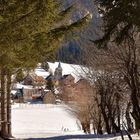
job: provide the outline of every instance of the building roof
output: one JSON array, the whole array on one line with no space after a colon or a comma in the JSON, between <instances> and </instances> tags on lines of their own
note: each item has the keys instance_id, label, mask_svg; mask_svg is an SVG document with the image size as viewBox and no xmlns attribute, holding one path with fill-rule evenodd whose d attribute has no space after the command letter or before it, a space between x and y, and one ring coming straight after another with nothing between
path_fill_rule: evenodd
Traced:
<instances>
[{"instance_id":1,"label":"building roof","mask_svg":"<svg viewBox=\"0 0 140 140\"><path fill-rule=\"evenodd\" d=\"M64 79L68 77L70 74L66 74L68 75L63 75L63 77Z\"/></svg>"},{"instance_id":2,"label":"building roof","mask_svg":"<svg viewBox=\"0 0 140 140\"><path fill-rule=\"evenodd\" d=\"M53 75L51 74L44 79L47 80L47 81L55 79Z\"/></svg>"},{"instance_id":3,"label":"building roof","mask_svg":"<svg viewBox=\"0 0 140 140\"><path fill-rule=\"evenodd\" d=\"M27 79L25 78L29 76L35 81L45 81L45 80L42 76L38 76L34 73L31 73L27 75L24 79Z\"/></svg>"},{"instance_id":4,"label":"building roof","mask_svg":"<svg viewBox=\"0 0 140 140\"><path fill-rule=\"evenodd\" d=\"M69 77L73 77L71 78L76 79L70 74L66 74L68 75L63 75L62 79L67 79Z\"/></svg>"}]
</instances>

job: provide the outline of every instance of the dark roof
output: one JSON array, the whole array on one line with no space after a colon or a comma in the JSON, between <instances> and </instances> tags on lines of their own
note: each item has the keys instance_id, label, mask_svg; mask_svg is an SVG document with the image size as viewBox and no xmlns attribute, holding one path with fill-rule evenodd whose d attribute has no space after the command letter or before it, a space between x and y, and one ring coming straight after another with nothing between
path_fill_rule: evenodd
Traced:
<instances>
[{"instance_id":1,"label":"dark roof","mask_svg":"<svg viewBox=\"0 0 140 140\"><path fill-rule=\"evenodd\" d=\"M68 75L63 75L63 77L64 79L68 77L70 74L66 74Z\"/></svg>"},{"instance_id":2,"label":"dark roof","mask_svg":"<svg viewBox=\"0 0 140 140\"><path fill-rule=\"evenodd\" d=\"M51 74L44 79L46 80L53 80L54 78L55 77Z\"/></svg>"},{"instance_id":3,"label":"dark roof","mask_svg":"<svg viewBox=\"0 0 140 140\"><path fill-rule=\"evenodd\" d=\"M74 78L71 74L66 74L68 75L63 75L62 80L68 78L66 77L70 76Z\"/></svg>"}]
</instances>

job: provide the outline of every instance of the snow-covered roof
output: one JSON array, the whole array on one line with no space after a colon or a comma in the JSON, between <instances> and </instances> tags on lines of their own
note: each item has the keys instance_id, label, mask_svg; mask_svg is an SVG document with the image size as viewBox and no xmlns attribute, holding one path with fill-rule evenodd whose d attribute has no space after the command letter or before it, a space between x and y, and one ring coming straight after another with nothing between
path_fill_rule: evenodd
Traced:
<instances>
[{"instance_id":1,"label":"snow-covered roof","mask_svg":"<svg viewBox=\"0 0 140 140\"><path fill-rule=\"evenodd\" d=\"M28 89L32 89L33 87L29 85L25 85L18 83L17 82L14 86L15 89L22 89L20 88Z\"/></svg>"},{"instance_id":2,"label":"snow-covered roof","mask_svg":"<svg viewBox=\"0 0 140 140\"><path fill-rule=\"evenodd\" d=\"M50 73L41 68L36 68L35 71L34 71L37 76L42 76L44 79L50 75Z\"/></svg>"},{"instance_id":3,"label":"snow-covered roof","mask_svg":"<svg viewBox=\"0 0 140 140\"><path fill-rule=\"evenodd\" d=\"M11 90L11 94L15 95L17 92L17 90Z\"/></svg>"},{"instance_id":4,"label":"snow-covered roof","mask_svg":"<svg viewBox=\"0 0 140 140\"><path fill-rule=\"evenodd\" d=\"M76 82L81 78L82 75L82 77L86 74L84 74L80 65L69 64L65 63L61 63L62 71L62 75L67 75L71 74L75 79L75 83ZM59 63L60 62L53 62L55 63L48 62L50 70L54 73L55 69L58 67Z\"/></svg>"},{"instance_id":5,"label":"snow-covered roof","mask_svg":"<svg viewBox=\"0 0 140 140\"><path fill-rule=\"evenodd\" d=\"M45 92L49 92L51 90L45 89L44 90Z\"/></svg>"}]
</instances>

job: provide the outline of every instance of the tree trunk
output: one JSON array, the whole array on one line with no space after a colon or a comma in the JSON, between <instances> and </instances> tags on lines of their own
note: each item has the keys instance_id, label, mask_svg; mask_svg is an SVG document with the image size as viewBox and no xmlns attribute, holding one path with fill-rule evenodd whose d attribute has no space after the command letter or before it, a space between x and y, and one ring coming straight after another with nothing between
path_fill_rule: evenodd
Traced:
<instances>
[{"instance_id":1,"label":"tree trunk","mask_svg":"<svg viewBox=\"0 0 140 140\"><path fill-rule=\"evenodd\" d=\"M97 126L97 134L101 134L102 135L103 134L102 125L101 127L101 122L99 122Z\"/></svg>"},{"instance_id":2,"label":"tree trunk","mask_svg":"<svg viewBox=\"0 0 140 140\"><path fill-rule=\"evenodd\" d=\"M136 126L136 128L137 132L140 128L140 109L138 101L138 97L137 97L135 92L134 91L131 95L132 105L133 103L133 109L132 113L131 113L133 118L134 118ZM139 133L138 132L138 134L139 134Z\"/></svg>"},{"instance_id":3,"label":"tree trunk","mask_svg":"<svg viewBox=\"0 0 140 140\"><path fill-rule=\"evenodd\" d=\"M133 65L135 64L133 64L130 69L128 66L128 74L130 75L126 76L125 75L125 79L129 86L131 90L131 94L130 98L131 96L131 101L133 106L133 110L131 114L135 121L136 127L136 129L140 129L140 108L138 96L140 95L139 79L138 70L137 64Z\"/></svg>"},{"instance_id":4,"label":"tree trunk","mask_svg":"<svg viewBox=\"0 0 140 140\"><path fill-rule=\"evenodd\" d=\"M130 116L130 108L131 106L130 101L127 105L127 106L125 114L126 119L127 123L128 131L129 133L133 133L134 132L133 123Z\"/></svg>"},{"instance_id":5,"label":"tree trunk","mask_svg":"<svg viewBox=\"0 0 140 140\"><path fill-rule=\"evenodd\" d=\"M105 109L101 104L101 109L102 115L104 119L107 133L110 134L111 134L111 129L109 125L109 119L106 114Z\"/></svg>"},{"instance_id":6,"label":"tree trunk","mask_svg":"<svg viewBox=\"0 0 140 140\"><path fill-rule=\"evenodd\" d=\"M97 134L103 134L102 125L102 118L101 113L98 117L97 130Z\"/></svg>"},{"instance_id":7,"label":"tree trunk","mask_svg":"<svg viewBox=\"0 0 140 140\"><path fill-rule=\"evenodd\" d=\"M12 135L11 130L11 93L10 95L11 87L11 75L10 71L7 71L7 114L8 128L8 134L11 138Z\"/></svg>"},{"instance_id":8,"label":"tree trunk","mask_svg":"<svg viewBox=\"0 0 140 140\"><path fill-rule=\"evenodd\" d=\"M120 127L118 126L117 125L115 122L114 118L110 119L112 120L112 126L114 131L115 129L115 133L119 133L120 131Z\"/></svg>"},{"instance_id":9,"label":"tree trunk","mask_svg":"<svg viewBox=\"0 0 140 140\"><path fill-rule=\"evenodd\" d=\"M1 68L1 133L2 137L3 137L7 136L8 132L7 131L7 109L6 111L7 106L6 95L7 94L6 89L7 88L6 85L6 72L4 68Z\"/></svg>"},{"instance_id":10,"label":"tree trunk","mask_svg":"<svg viewBox=\"0 0 140 140\"><path fill-rule=\"evenodd\" d=\"M129 132L128 132L126 124L125 125L124 121L122 126L126 133L129 139L129 140L133 140Z\"/></svg>"},{"instance_id":11,"label":"tree trunk","mask_svg":"<svg viewBox=\"0 0 140 140\"><path fill-rule=\"evenodd\" d=\"M138 99L139 101L138 97L140 94L139 79L140 81L139 77L138 72L139 74L138 65L134 62L136 62L136 59L133 63L132 61L130 74L131 86L131 98L133 106L133 108L132 115L135 121L136 125L137 128L135 129L140 129L140 105Z\"/></svg>"}]
</instances>

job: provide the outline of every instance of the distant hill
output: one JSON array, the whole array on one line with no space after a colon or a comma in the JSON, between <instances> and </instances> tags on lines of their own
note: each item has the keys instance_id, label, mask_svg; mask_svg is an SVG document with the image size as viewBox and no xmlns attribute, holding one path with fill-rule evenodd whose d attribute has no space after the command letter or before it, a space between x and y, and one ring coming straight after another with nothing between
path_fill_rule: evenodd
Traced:
<instances>
[{"instance_id":1,"label":"distant hill","mask_svg":"<svg viewBox=\"0 0 140 140\"><path fill-rule=\"evenodd\" d=\"M86 28L86 29L83 30L78 32L74 32L73 35L74 36L78 36L78 39L74 39L70 41L69 42L69 37L65 39L65 43L58 49L56 54L57 56L57 60L60 60L67 63L80 63L76 60L79 59L82 54L82 50L81 49L82 47L86 47L90 42L89 40L93 40L97 39L100 35L102 33L99 33L99 27L101 24L101 19L97 11L97 8L94 2L95 1L87 0L65 0L65 6L67 7L72 4L74 4L76 8L75 9L72 13L70 19L71 20L75 21L80 19L82 17L88 12L91 13L92 17L92 19Z\"/></svg>"}]
</instances>

